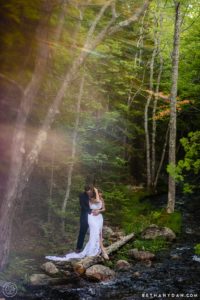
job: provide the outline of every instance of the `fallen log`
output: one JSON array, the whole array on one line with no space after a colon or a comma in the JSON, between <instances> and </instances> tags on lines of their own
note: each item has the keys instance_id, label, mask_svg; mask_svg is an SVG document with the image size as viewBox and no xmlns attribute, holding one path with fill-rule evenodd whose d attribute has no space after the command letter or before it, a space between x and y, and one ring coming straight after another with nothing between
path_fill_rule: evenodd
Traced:
<instances>
[{"instance_id":1,"label":"fallen log","mask_svg":"<svg viewBox=\"0 0 200 300\"><path fill-rule=\"evenodd\" d=\"M110 245L110 246L106 248L106 252L109 254L116 251L121 247L131 240L134 236L134 233L132 233L128 235L123 237L123 238L116 242Z\"/></svg>"},{"instance_id":2,"label":"fallen log","mask_svg":"<svg viewBox=\"0 0 200 300\"><path fill-rule=\"evenodd\" d=\"M78 261L72 262L72 265L75 272L76 273L80 275L85 273L86 270L93 265L100 263L104 261L104 258L101 256L91 256L82 259ZM121 247L124 245L134 237L134 233L132 233L128 235L123 237L123 238L116 242L112 244L108 247L106 249L107 254L110 254L116 251Z\"/></svg>"}]
</instances>

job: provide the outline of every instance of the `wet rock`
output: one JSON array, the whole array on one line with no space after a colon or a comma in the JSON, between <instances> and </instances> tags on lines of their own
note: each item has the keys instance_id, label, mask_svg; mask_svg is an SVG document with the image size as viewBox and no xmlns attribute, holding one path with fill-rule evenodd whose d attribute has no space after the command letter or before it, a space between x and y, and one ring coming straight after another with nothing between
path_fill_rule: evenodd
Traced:
<instances>
[{"instance_id":1,"label":"wet rock","mask_svg":"<svg viewBox=\"0 0 200 300\"><path fill-rule=\"evenodd\" d=\"M131 265L125 260L118 260L116 264L116 266L117 270L122 271L130 269Z\"/></svg>"},{"instance_id":2,"label":"wet rock","mask_svg":"<svg viewBox=\"0 0 200 300\"><path fill-rule=\"evenodd\" d=\"M171 257L171 259L176 260L180 260L182 258L180 256L176 254L172 254Z\"/></svg>"},{"instance_id":3,"label":"wet rock","mask_svg":"<svg viewBox=\"0 0 200 300\"><path fill-rule=\"evenodd\" d=\"M185 233L188 234L193 234L195 232L190 228L186 228Z\"/></svg>"},{"instance_id":4,"label":"wet rock","mask_svg":"<svg viewBox=\"0 0 200 300\"><path fill-rule=\"evenodd\" d=\"M150 260L144 260L143 263L146 267L150 268L152 265L152 261Z\"/></svg>"},{"instance_id":5,"label":"wet rock","mask_svg":"<svg viewBox=\"0 0 200 300\"><path fill-rule=\"evenodd\" d=\"M148 227L142 232L141 237L144 239L156 239L158 237L162 237L166 239L167 240L172 241L177 238L176 237L175 233L169 228L167 227L158 227L157 225L153 224Z\"/></svg>"},{"instance_id":6,"label":"wet rock","mask_svg":"<svg viewBox=\"0 0 200 300\"><path fill-rule=\"evenodd\" d=\"M107 281L113 279L115 276L115 272L109 268L105 266L101 265L94 265L87 269L85 275L90 279L100 281Z\"/></svg>"},{"instance_id":7,"label":"wet rock","mask_svg":"<svg viewBox=\"0 0 200 300\"><path fill-rule=\"evenodd\" d=\"M48 262L44 263L41 267L41 269L44 271L46 271L44 272L51 276L57 275L59 272L58 268L51 262Z\"/></svg>"},{"instance_id":8,"label":"wet rock","mask_svg":"<svg viewBox=\"0 0 200 300\"><path fill-rule=\"evenodd\" d=\"M133 273L133 276L136 277L140 277L141 276L140 272L137 271Z\"/></svg>"},{"instance_id":9,"label":"wet rock","mask_svg":"<svg viewBox=\"0 0 200 300\"><path fill-rule=\"evenodd\" d=\"M138 251L138 249L130 249L128 253L129 255L137 260L142 261L147 261L151 260L155 258L155 254L152 253L148 251Z\"/></svg>"}]
</instances>

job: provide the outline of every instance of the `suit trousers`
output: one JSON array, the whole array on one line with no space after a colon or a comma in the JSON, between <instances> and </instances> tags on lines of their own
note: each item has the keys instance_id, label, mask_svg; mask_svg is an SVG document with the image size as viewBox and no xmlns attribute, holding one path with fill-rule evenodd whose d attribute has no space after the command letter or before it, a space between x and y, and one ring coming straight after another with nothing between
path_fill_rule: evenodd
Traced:
<instances>
[{"instance_id":1,"label":"suit trousers","mask_svg":"<svg viewBox=\"0 0 200 300\"><path fill-rule=\"evenodd\" d=\"M79 234L77 242L77 246L76 249L81 250L83 247L83 245L86 233L87 233L88 227L88 212L81 212L80 219L80 227Z\"/></svg>"}]
</instances>

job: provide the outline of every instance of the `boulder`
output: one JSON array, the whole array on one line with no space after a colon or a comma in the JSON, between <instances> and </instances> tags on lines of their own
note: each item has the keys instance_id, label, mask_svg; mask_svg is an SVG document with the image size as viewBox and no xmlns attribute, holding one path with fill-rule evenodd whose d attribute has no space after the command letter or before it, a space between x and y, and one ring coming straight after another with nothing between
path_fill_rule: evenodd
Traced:
<instances>
[{"instance_id":1,"label":"boulder","mask_svg":"<svg viewBox=\"0 0 200 300\"><path fill-rule=\"evenodd\" d=\"M156 239L158 237L162 237L169 241L172 241L177 238L176 237L175 233L169 228L167 227L158 227L157 225L153 224L148 227L142 232L141 237L144 239Z\"/></svg>"},{"instance_id":2,"label":"boulder","mask_svg":"<svg viewBox=\"0 0 200 300\"><path fill-rule=\"evenodd\" d=\"M47 263L44 263L41 267L42 270L46 272L44 273L46 273L51 276L57 275L59 272L58 268L56 267L54 263L50 262L45 262Z\"/></svg>"},{"instance_id":3,"label":"boulder","mask_svg":"<svg viewBox=\"0 0 200 300\"><path fill-rule=\"evenodd\" d=\"M138 260L143 261L147 261L151 260L155 258L155 254L152 253L148 251L138 251L138 249L133 249L129 250L129 255L135 259Z\"/></svg>"},{"instance_id":4,"label":"boulder","mask_svg":"<svg viewBox=\"0 0 200 300\"><path fill-rule=\"evenodd\" d=\"M109 268L105 266L96 264L98 265L94 265L87 269L85 273L86 277L88 277L90 279L97 281L105 281L112 280L115 276L115 272Z\"/></svg>"},{"instance_id":5,"label":"boulder","mask_svg":"<svg viewBox=\"0 0 200 300\"><path fill-rule=\"evenodd\" d=\"M116 266L117 270L122 271L128 270L131 266L126 260L118 260L116 264Z\"/></svg>"}]
</instances>

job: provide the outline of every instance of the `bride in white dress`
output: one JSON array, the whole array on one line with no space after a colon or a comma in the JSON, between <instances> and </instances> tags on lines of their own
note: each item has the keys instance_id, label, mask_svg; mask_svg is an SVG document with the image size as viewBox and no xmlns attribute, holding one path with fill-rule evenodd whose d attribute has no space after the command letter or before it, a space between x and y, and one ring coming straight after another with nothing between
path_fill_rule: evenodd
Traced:
<instances>
[{"instance_id":1,"label":"bride in white dress","mask_svg":"<svg viewBox=\"0 0 200 300\"><path fill-rule=\"evenodd\" d=\"M45 256L45 258L50 260L57 261L67 261L74 258L79 259L83 258L87 256L96 256L102 254L102 255L105 259L109 259L104 247L103 246L102 238L103 218L101 212L105 211L105 206L104 201L100 194L96 188L94 188L95 193L97 198L93 197L92 197L89 204L91 209L92 209L93 213L89 214L88 215L89 235L89 239L83 250L79 253L74 252L66 254L64 257L54 256Z\"/></svg>"}]
</instances>

